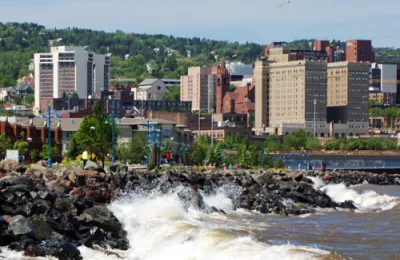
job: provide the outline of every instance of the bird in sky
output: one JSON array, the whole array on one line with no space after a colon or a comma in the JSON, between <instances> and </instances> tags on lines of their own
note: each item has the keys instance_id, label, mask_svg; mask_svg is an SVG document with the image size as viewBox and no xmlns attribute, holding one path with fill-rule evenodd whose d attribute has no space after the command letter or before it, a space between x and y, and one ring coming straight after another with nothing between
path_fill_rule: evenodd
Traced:
<instances>
[{"instance_id":1,"label":"bird in sky","mask_svg":"<svg viewBox=\"0 0 400 260\"><path fill-rule=\"evenodd\" d=\"M277 7L279 8L286 4L286 3L289 4L291 0L289 0L282 3L282 4Z\"/></svg>"}]
</instances>

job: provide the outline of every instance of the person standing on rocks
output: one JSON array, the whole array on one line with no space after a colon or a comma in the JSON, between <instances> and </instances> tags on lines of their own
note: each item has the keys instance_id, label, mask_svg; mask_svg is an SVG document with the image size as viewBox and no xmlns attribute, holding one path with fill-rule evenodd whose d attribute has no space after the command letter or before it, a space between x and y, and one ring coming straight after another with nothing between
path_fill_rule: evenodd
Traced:
<instances>
[{"instance_id":1,"label":"person standing on rocks","mask_svg":"<svg viewBox=\"0 0 400 260\"><path fill-rule=\"evenodd\" d=\"M87 149L85 149L82 155L83 165L84 168L88 160L88 154Z\"/></svg>"}]
</instances>

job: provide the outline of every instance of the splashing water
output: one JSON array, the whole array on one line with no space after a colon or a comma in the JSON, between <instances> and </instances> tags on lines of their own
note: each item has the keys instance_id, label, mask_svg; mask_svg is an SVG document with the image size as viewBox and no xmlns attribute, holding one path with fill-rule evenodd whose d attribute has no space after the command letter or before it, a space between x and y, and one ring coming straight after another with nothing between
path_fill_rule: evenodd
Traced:
<instances>
[{"instance_id":1,"label":"splashing water","mask_svg":"<svg viewBox=\"0 0 400 260\"><path fill-rule=\"evenodd\" d=\"M168 194L151 196L138 194L131 194L122 198L110 205L110 208L121 222L128 233L131 248L125 252L121 251L115 252L125 259L146 260L169 259L184 260L189 259L193 260L208 259L261 259L314 259L319 256L327 255L328 252L313 248L295 246L290 244L280 245L272 245L257 241L246 232L246 225L242 223L235 223L231 221L220 221L230 217L218 213L206 214L193 208L185 209L176 192ZM232 209L232 202L224 192L227 188L220 188L214 195L203 198L208 206L214 206L228 211ZM84 259L118 259L114 256L108 256L84 247L80 248Z\"/></svg>"},{"instance_id":2,"label":"splashing water","mask_svg":"<svg viewBox=\"0 0 400 260\"><path fill-rule=\"evenodd\" d=\"M331 184L321 188L329 196L336 202L343 202L347 200L352 200L360 212L377 211L382 211L391 209L397 205L400 201L399 198L387 195L379 194L374 191L367 191L360 193L353 189L347 187L343 184Z\"/></svg>"},{"instance_id":3,"label":"splashing water","mask_svg":"<svg viewBox=\"0 0 400 260\"><path fill-rule=\"evenodd\" d=\"M347 187L343 184L330 184L326 185L320 178L312 177L307 177L313 181L314 185L313 184L314 189L318 189L326 193L333 200L338 203L343 202L347 200L353 201L359 212L381 211L388 210L393 208L400 203L400 198L394 197L388 195L380 194L374 191L367 191L360 193L353 189L354 188Z\"/></svg>"}]
</instances>

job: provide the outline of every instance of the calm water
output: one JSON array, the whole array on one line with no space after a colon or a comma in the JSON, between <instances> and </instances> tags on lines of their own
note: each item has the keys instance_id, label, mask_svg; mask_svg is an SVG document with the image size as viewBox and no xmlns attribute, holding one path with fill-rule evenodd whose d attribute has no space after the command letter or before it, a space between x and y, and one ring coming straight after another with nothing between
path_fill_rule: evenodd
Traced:
<instances>
[{"instance_id":1,"label":"calm water","mask_svg":"<svg viewBox=\"0 0 400 260\"><path fill-rule=\"evenodd\" d=\"M212 259L261 259L291 259L400 259L400 187L381 187L364 185L348 188L343 185L333 185L323 186L319 179L314 179L316 188L323 190L336 201L353 200L359 209L355 212L328 210L300 217L289 217L266 215L242 210L232 211L232 203L229 198L240 193L236 187L228 186L223 187L214 195L205 197L205 203L225 210L228 214L205 214L194 209L185 210L176 194L161 195L156 192L152 194L130 194L113 203L110 208L125 226L132 248L126 252L116 252L124 259L144 260L165 259L183 260ZM115 256L103 254L81 246L80 250L85 259L120 259ZM21 254L3 250L3 256L9 259L24 259Z\"/></svg>"}]
</instances>

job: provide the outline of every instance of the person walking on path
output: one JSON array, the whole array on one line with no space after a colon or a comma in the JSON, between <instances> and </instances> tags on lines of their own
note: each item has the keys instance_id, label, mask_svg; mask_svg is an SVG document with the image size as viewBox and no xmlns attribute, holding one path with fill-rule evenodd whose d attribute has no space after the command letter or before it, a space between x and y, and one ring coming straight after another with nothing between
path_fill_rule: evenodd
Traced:
<instances>
[{"instance_id":1,"label":"person walking on path","mask_svg":"<svg viewBox=\"0 0 400 260\"><path fill-rule=\"evenodd\" d=\"M84 168L88 160L88 154L87 149L85 149L82 155L83 165Z\"/></svg>"}]
</instances>

